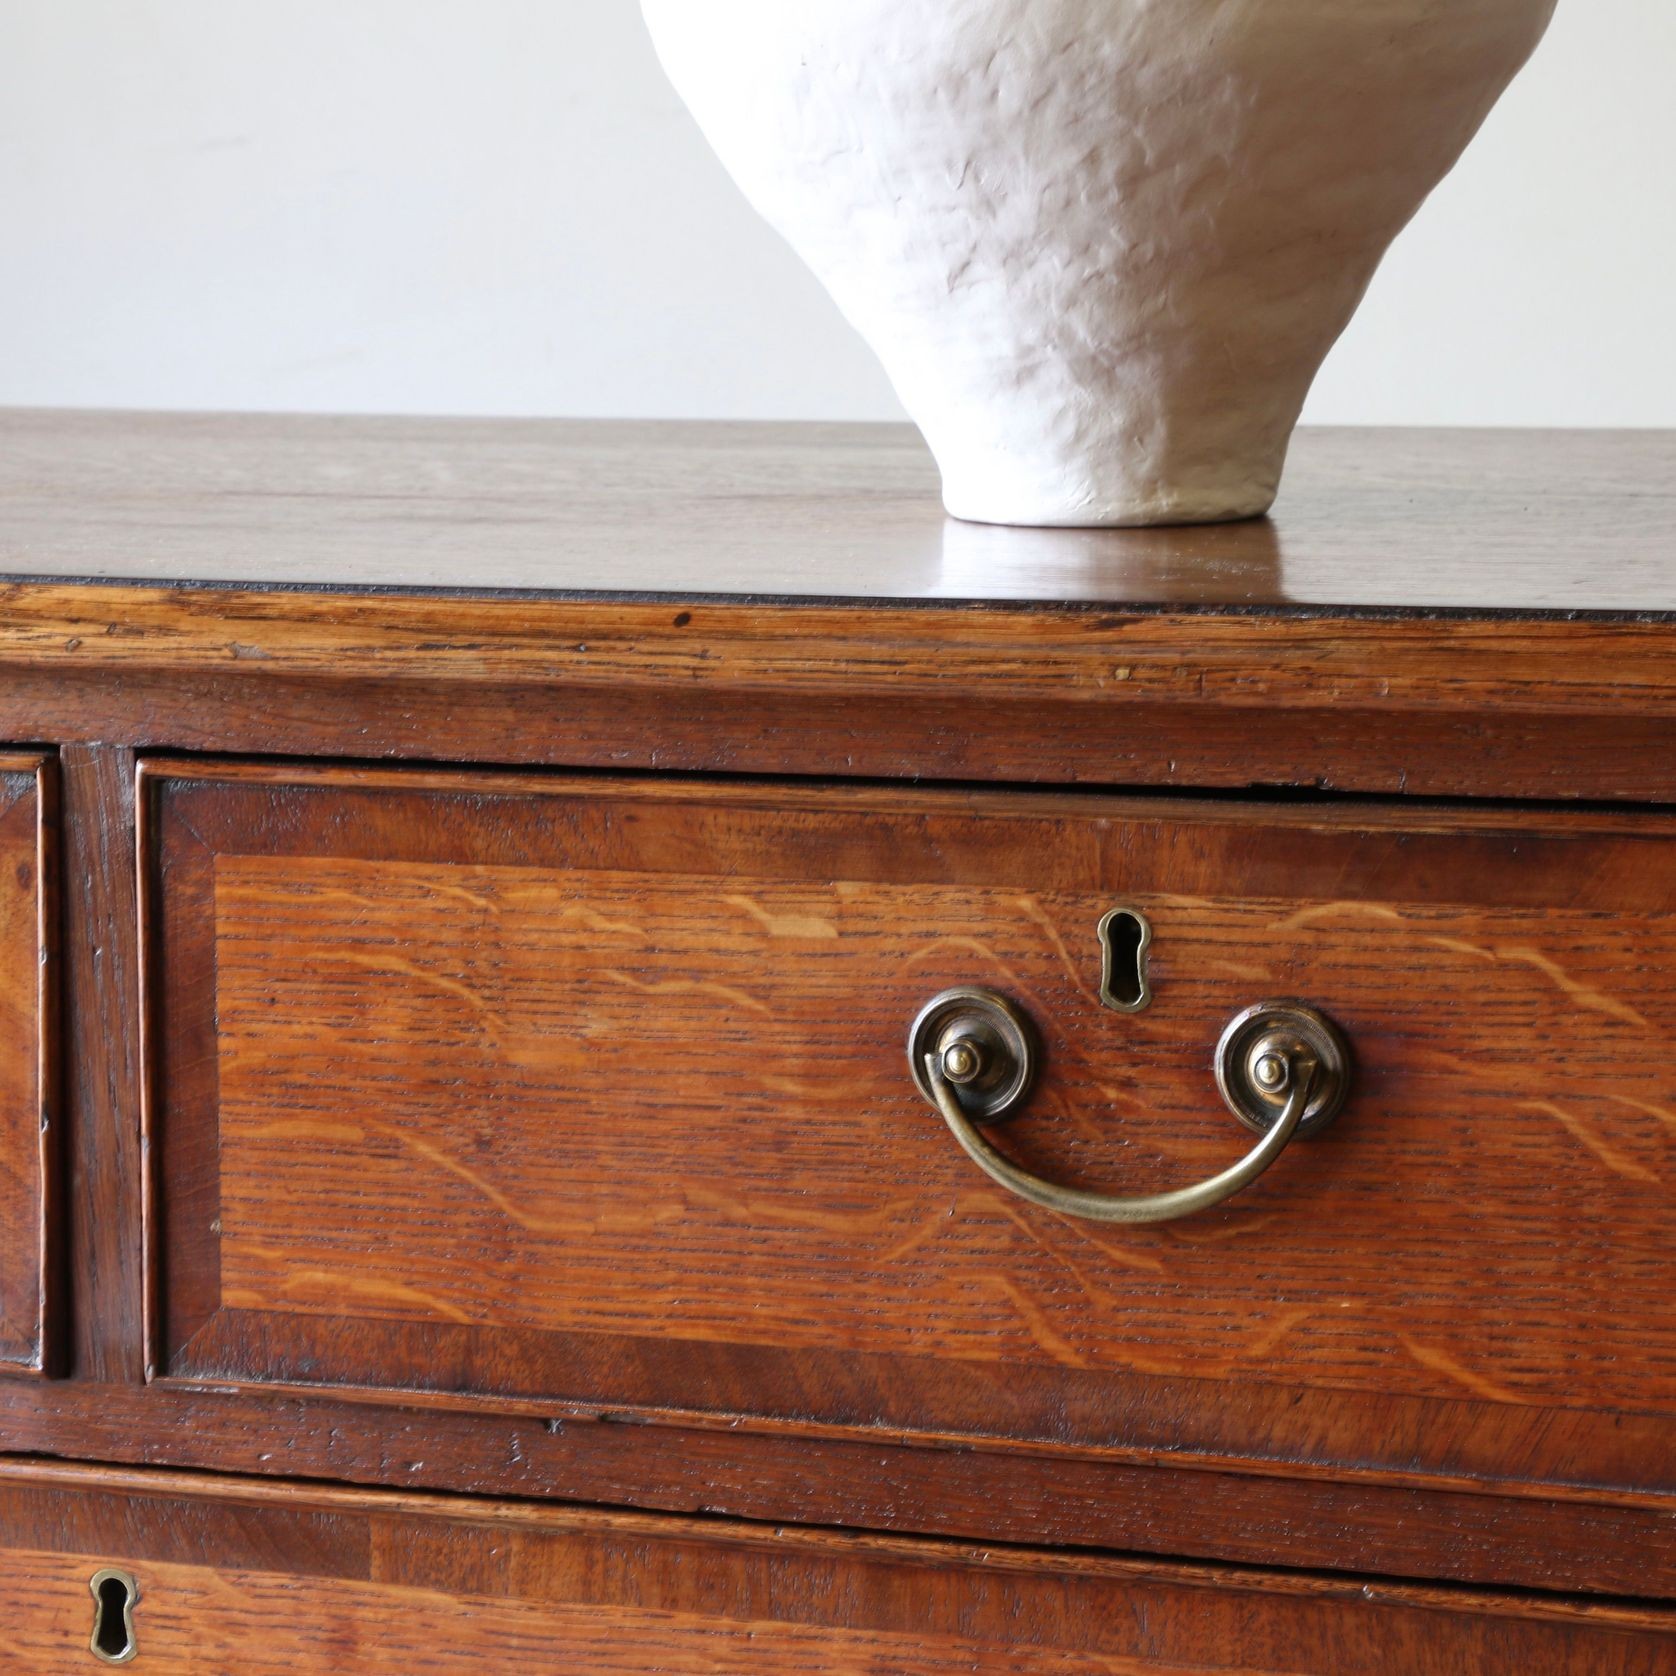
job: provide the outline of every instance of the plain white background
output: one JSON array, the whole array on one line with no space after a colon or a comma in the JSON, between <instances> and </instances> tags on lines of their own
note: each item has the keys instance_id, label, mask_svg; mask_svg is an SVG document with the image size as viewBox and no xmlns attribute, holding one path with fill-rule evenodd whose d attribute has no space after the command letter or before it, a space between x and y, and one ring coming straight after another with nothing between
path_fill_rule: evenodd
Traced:
<instances>
[{"instance_id":1,"label":"plain white background","mask_svg":"<svg viewBox=\"0 0 1676 1676\"><path fill-rule=\"evenodd\" d=\"M659 73L633 0L0 0L0 404L649 416L894 417L900 412L879 369L812 280L737 197ZM1460 167L1401 241L1319 382L1307 418L1324 422L1676 425L1676 5L1670 0L1562 0L1554 30Z\"/></svg>"}]
</instances>

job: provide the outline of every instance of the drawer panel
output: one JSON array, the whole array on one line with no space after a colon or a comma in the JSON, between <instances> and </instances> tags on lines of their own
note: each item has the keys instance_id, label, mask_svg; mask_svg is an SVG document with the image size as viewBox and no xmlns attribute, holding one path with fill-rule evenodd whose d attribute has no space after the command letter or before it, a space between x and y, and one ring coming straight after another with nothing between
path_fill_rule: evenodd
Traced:
<instances>
[{"instance_id":1,"label":"drawer panel","mask_svg":"<svg viewBox=\"0 0 1676 1676\"><path fill-rule=\"evenodd\" d=\"M54 1169L59 1140L50 1094L57 973L48 960L56 914L54 890L56 810L51 762L36 756L0 755L0 1028L5 1033L0 1059L0 1373L41 1374L49 1365L53 1281Z\"/></svg>"},{"instance_id":2,"label":"drawer panel","mask_svg":"<svg viewBox=\"0 0 1676 1676\"><path fill-rule=\"evenodd\" d=\"M6 1670L28 1676L92 1667L93 1577L120 1572L115 1614L128 1602L137 1671L255 1675L298 1671L475 1673L514 1669L607 1676L780 1676L798 1670L845 1676L1190 1676L1211 1671L1259 1676L1432 1676L1533 1670L1548 1676L1658 1676L1676 1669L1676 1619L1661 1609L1052 1554L582 1511L303 1486L268 1486L184 1476L0 1463L0 1621L6 1625Z\"/></svg>"},{"instance_id":3,"label":"drawer panel","mask_svg":"<svg viewBox=\"0 0 1676 1676\"><path fill-rule=\"evenodd\" d=\"M1671 1165L1676 1143L1676 826L1658 817L1222 805L1070 797L155 764L143 772L153 1372L192 1384L355 1387L415 1402L665 1412L761 1425L895 1430L1083 1452L1151 1451L1662 1491L1676 1489L1676 1242ZM1040 1174L1116 1192L1150 1192L1213 1175L1252 1143L1218 1100L1209 1060L1230 1015L1275 994L1325 1008L1354 1043L1356 1086L1346 1114L1227 1205L1180 1223L1117 1230L1035 1209L978 1174L908 1078L905 1032L927 996L972 982L1003 990L1039 1023L1046 1065L1032 1104L999 1144ZM1101 1006L1098 920L1120 902L1151 920L1152 1006L1130 1015Z\"/></svg>"}]
</instances>

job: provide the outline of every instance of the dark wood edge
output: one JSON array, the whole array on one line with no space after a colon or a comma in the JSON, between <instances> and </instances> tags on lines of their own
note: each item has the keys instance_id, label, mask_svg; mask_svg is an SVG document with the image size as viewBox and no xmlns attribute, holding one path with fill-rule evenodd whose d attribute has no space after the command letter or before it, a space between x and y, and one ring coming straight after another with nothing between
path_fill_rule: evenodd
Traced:
<instances>
[{"instance_id":1,"label":"dark wood edge","mask_svg":"<svg viewBox=\"0 0 1676 1676\"><path fill-rule=\"evenodd\" d=\"M268 1481L154 1469L138 1472L104 1466L0 1459L0 1484L81 1491L145 1500L187 1500L253 1508L385 1516L407 1523L429 1520L480 1528L619 1535L636 1542L721 1544L751 1550L890 1560L918 1567L973 1567L989 1573L1098 1577L1121 1583L1159 1579L1190 1587L1315 1599L1383 1602L1443 1611L1551 1622L1586 1621L1594 1626L1676 1633L1676 1610L1655 1604L1608 1602L1389 1581L1371 1582L1268 1568L1193 1564L1071 1550L1050 1550L780 1525L772 1527L714 1518L694 1518L516 1501L457 1498L402 1491Z\"/></svg>"},{"instance_id":2,"label":"dark wood edge","mask_svg":"<svg viewBox=\"0 0 1676 1676\"><path fill-rule=\"evenodd\" d=\"M221 1389L470 1414L589 1418L753 1434L881 1441L910 1447L1002 1451L1043 1459L1189 1464L1232 1473L1447 1486L1501 1495L1572 1496L1592 1501L1669 1504L1676 1495L1676 1419L1667 1416L1273 1384L1026 1368L1004 1363L958 1364L900 1355L786 1351L771 1346L327 1317L221 1307L184 1343L174 1343L164 1383L182 1391ZM1355 1414L1354 1436L1407 1439L1401 1463L1319 1446L1317 1424L1324 1413ZM1557 1425L1567 1428L1567 1477L1531 1485L1503 1464ZM788 1381L823 1390L827 1411L820 1418L764 1407L755 1393ZM453 1387L394 1383L380 1371L391 1362L403 1367L445 1366L461 1383ZM1159 1427L1151 1416L1177 1416L1185 1405L1208 1415L1202 1434L1183 1440L1177 1419ZM1489 1449L1479 1443L1480 1425L1493 1415Z\"/></svg>"},{"instance_id":3,"label":"dark wood edge","mask_svg":"<svg viewBox=\"0 0 1676 1676\"><path fill-rule=\"evenodd\" d=\"M142 1319L146 1380L153 1380L169 1370L176 1350L193 1340L217 1311L220 1291L218 1068L214 1050L213 994L215 970L213 853L188 822L164 820L161 805L171 775L142 759L135 771L135 832L139 954L140 1116L142 1155L141 1206L144 1273ZM178 1022L187 1050L179 1053L173 1031L164 1022L165 973L171 961L202 976L211 1008L208 1018L187 1008ZM199 1178L191 1207L165 1202L160 1179L167 1157L189 1150ZM170 1269L190 1284L190 1294L170 1289Z\"/></svg>"},{"instance_id":4,"label":"dark wood edge","mask_svg":"<svg viewBox=\"0 0 1676 1676\"><path fill-rule=\"evenodd\" d=\"M0 820L12 818L22 808L33 824L37 962L34 1056L36 1077L37 1147L34 1163L38 1210L33 1231L33 1269L36 1279L33 1357L3 1362L5 1376L32 1379L53 1377L59 1370L59 1330L63 1285L60 1234L62 1199L60 1172L62 1136L59 1108L58 1072L61 1061L59 1019L59 971L58 798L54 760L45 754L0 753L0 774L22 778L31 788L8 799L0 809Z\"/></svg>"},{"instance_id":5,"label":"dark wood edge","mask_svg":"<svg viewBox=\"0 0 1676 1676\"><path fill-rule=\"evenodd\" d=\"M152 788L144 759L134 765L134 810L138 967L137 988L139 1019L141 1174L140 1181L142 1276L141 1325L145 1381L154 1380L164 1353L161 1314L165 1240L157 1222L160 1208L157 1177L161 1164L158 1102L160 1072L157 1062L161 1047L156 1015L160 1002L154 968L158 912L151 860L155 844Z\"/></svg>"},{"instance_id":6,"label":"dark wood edge","mask_svg":"<svg viewBox=\"0 0 1676 1676\"><path fill-rule=\"evenodd\" d=\"M0 1434L10 1451L159 1468L187 1468L477 1496L551 1500L1003 1543L1199 1557L1213 1562L1273 1565L1606 1595L1676 1597L1676 1523L1669 1498L1593 1502L1521 1488L1521 1494L1386 1482L1345 1483L1297 1472L1255 1477L1182 1461L1077 1460L971 1447L915 1448L876 1438L803 1437L589 1420L356 1406L336 1394L301 1397L76 1382L39 1389L0 1382Z\"/></svg>"},{"instance_id":7,"label":"dark wood edge","mask_svg":"<svg viewBox=\"0 0 1676 1676\"><path fill-rule=\"evenodd\" d=\"M475 827L453 826L444 834L417 817L397 837L386 822L358 820L361 809L388 811L404 801L416 817L435 799L502 799L501 821L517 828L523 864L548 856L554 866L575 865L572 850L544 828L539 808L565 802L650 805L676 814L700 834L707 811L719 809L860 819L921 814L1023 824L1078 819L1205 828L1235 845L1248 830L1305 832L1352 846L1387 834L1414 845L1441 839L1458 865L1473 842L1667 844L1676 836L1676 816L1653 810L1591 811L1436 807L1403 802L1312 799L1278 803L999 788L933 788L788 781L737 783L641 776L315 765L305 762L208 762L150 758L152 784L176 788L176 821L188 807L197 836L216 854L294 857L328 854L375 861L498 864L506 858L505 844L479 843ZM1572 906L1637 912L1676 911L1676 895L1657 869L1626 868L1610 893L1585 878L1567 880ZM1472 903L1546 907L1556 886L1553 876L1516 877L1479 868L1472 876ZM331 848L306 830L279 831L259 819L270 795L282 789L298 802L316 797L332 801ZM1458 866L1439 870L1411 900L1438 903L1455 901ZM1132 859L1110 887L1132 893L1171 888ZM1047 889L1050 857L1043 855L1011 882ZM771 850L757 858L774 876L797 877L798 862ZM957 858L943 853L924 882L943 882ZM985 884L998 876L974 860ZM1248 889L1263 893L1248 864ZM635 862L657 871L656 858Z\"/></svg>"},{"instance_id":8,"label":"dark wood edge","mask_svg":"<svg viewBox=\"0 0 1676 1676\"><path fill-rule=\"evenodd\" d=\"M153 590L365 601L402 600L514 606L650 607L670 611L705 608L805 611L1007 613L1018 615L1162 617L1181 622L1196 617L1253 621L1339 621L1372 624L1399 623L1616 626L1657 627L1676 625L1676 609L1631 605L1605 607L1435 604L1387 605L1297 600L1252 603L1230 599L1197 604L1113 595L1082 600L999 593L913 595L884 593L805 592L583 588L336 582L321 580L219 578L209 575L140 578L21 570L0 571L0 589L106 589L144 587Z\"/></svg>"},{"instance_id":9,"label":"dark wood edge","mask_svg":"<svg viewBox=\"0 0 1676 1676\"><path fill-rule=\"evenodd\" d=\"M1168 789L1195 794L1270 788L1278 792L1676 804L1676 708L1644 708L1626 677L1618 709L1536 713L1501 707L1494 692L1435 708L1326 696L1267 722L1262 711L1110 696L1095 704L1051 695L984 697L978 709L953 680L932 692L863 695L684 683L621 686L460 678L442 682L354 672L364 666L401 665L400 654L373 650L340 656L334 673L277 675L239 659L181 673L143 667L8 668L0 687L0 733L48 733L65 746L123 739L136 749L647 771ZM1195 672L1182 664L1177 684L1192 686Z\"/></svg>"},{"instance_id":10,"label":"dark wood edge","mask_svg":"<svg viewBox=\"0 0 1676 1676\"><path fill-rule=\"evenodd\" d=\"M1571 613L1535 618L1149 611L1118 608L731 602L719 599L498 599L214 588L0 582L0 669L116 672L142 669L187 678L238 666L260 681L299 675L374 689L400 679L556 687L644 688L927 698L954 688L974 702L1017 697L1068 707L1164 701L1177 706L1248 712L1366 703L1382 710L1516 708L1531 714L1583 712L1669 716L1676 705L1676 623L1665 617L1588 622Z\"/></svg>"},{"instance_id":11,"label":"dark wood edge","mask_svg":"<svg viewBox=\"0 0 1676 1676\"><path fill-rule=\"evenodd\" d=\"M41 1117L39 1159L42 1184L42 1211L39 1252L42 1285L40 1327L43 1375L53 1376L62 1371L64 1350L61 1327L66 1281L62 1232L64 1218L62 1164L64 1137L62 1118L62 1069L67 1046L62 1033L60 942L62 919L60 852L60 810L56 762L42 757L36 768L37 822L37 925L42 953L38 989L37 1067Z\"/></svg>"},{"instance_id":12,"label":"dark wood edge","mask_svg":"<svg viewBox=\"0 0 1676 1676\"><path fill-rule=\"evenodd\" d=\"M63 891L66 1039L75 1045L62 1068L66 1121L65 1246L68 1266L67 1329L72 1372L83 1380L142 1380L140 1194L143 1171L138 1118L137 917L134 899L133 753L121 745L68 743L60 747L64 872L74 886Z\"/></svg>"},{"instance_id":13,"label":"dark wood edge","mask_svg":"<svg viewBox=\"0 0 1676 1676\"><path fill-rule=\"evenodd\" d=\"M1676 834L1676 812L1628 808L1546 809L1536 818L1528 807L1438 806L1398 798L1353 801L1320 794L1288 802L1230 801L1181 792L1159 797L1093 789L899 785L711 780L639 774L568 773L561 769L494 768L159 755L141 763L141 780L262 788L285 787L416 793L496 793L512 797L546 797L795 810L852 809L887 799L895 811L1002 815L1026 813L1265 827L1388 830L1414 834L1472 832L1527 836L1538 821L1541 833L1568 836L1620 835L1666 839ZM201 836L209 843L235 830L229 825Z\"/></svg>"}]
</instances>

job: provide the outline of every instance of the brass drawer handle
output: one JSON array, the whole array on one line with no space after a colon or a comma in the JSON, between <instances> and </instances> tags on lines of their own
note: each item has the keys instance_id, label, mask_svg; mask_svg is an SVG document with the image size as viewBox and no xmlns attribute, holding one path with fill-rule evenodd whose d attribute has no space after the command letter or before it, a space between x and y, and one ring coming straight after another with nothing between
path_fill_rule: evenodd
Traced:
<instances>
[{"instance_id":1,"label":"brass drawer handle","mask_svg":"<svg viewBox=\"0 0 1676 1676\"><path fill-rule=\"evenodd\" d=\"M1339 1114L1350 1086L1350 1052L1341 1031L1318 1010L1292 1002L1267 1002L1241 1012L1227 1026L1216 1051L1216 1082L1231 1112L1264 1137L1248 1155L1216 1176L1186 1188L1140 1198L1107 1195L1051 1183L1016 1165L986 1139L979 1127L1012 1114L1029 1098L1039 1054L1029 1017L1002 996L983 989L953 989L933 998L917 1017L910 1033L910 1063L920 1090L937 1109L966 1154L994 1180L1022 1198L1053 1211L1095 1221L1133 1224L1162 1222L1196 1214L1228 1199L1261 1176L1296 1137L1316 1135Z\"/></svg>"}]
</instances>

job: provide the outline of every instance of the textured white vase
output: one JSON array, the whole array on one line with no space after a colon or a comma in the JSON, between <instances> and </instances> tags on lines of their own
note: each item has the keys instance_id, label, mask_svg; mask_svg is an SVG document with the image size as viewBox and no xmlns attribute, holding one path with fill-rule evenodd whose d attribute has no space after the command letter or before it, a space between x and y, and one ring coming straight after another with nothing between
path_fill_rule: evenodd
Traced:
<instances>
[{"instance_id":1,"label":"textured white vase","mask_svg":"<svg viewBox=\"0 0 1676 1676\"><path fill-rule=\"evenodd\" d=\"M1391 241L1457 158L1546 29L1556 0L642 0L666 71L749 199L802 255L878 354L941 465L948 510L983 522L1080 525L1214 521L1262 514L1272 504L1303 398Z\"/></svg>"}]
</instances>

